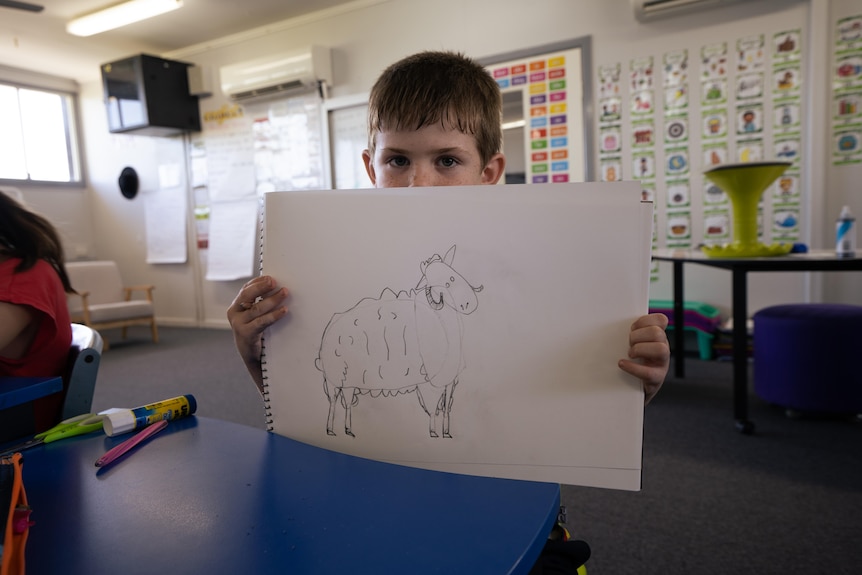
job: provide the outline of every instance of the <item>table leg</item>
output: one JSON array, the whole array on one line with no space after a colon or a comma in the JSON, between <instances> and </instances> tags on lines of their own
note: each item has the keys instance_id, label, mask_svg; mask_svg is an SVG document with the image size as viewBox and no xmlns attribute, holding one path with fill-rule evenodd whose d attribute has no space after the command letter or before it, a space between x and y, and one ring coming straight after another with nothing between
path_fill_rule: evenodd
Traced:
<instances>
[{"instance_id":1,"label":"table leg","mask_svg":"<svg viewBox=\"0 0 862 575\"><path fill-rule=\"evenodd\" d=\"M732 274L732 294L733 316L732 350L733 360L733 396L735 425L742 434L752 434L754 430L754 423L748 420L748 357L747 344L748 340L747 323L747 271L734 268Z\"/></svg>"},{"instance_id":2,"label":"table leg","mask_svg":"<svg viewBox=\"0 0 862 575\"><path fill-rule=\"evenodd\" d=\"M683 265L683 261L673 261L673 286L674 308L674 342L675 376L679 378L684 378L685 374L685 341L684 322L685 318L684 313L684 288Z\"/></svg>"}]
</instances>

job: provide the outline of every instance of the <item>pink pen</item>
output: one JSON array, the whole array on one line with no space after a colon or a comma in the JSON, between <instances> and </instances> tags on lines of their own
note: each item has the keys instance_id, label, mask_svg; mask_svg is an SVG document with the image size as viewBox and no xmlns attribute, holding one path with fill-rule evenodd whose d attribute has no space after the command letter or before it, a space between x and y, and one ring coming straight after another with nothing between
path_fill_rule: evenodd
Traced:
<instances>
[{"instance_id":1,"label":"pink pen","mask_svg":"<svg viewBox=\"0 0 862 575\"><path fill-rule=\"evenodd\" d=\"M168 425L168 420L160 420L144 429L129 439L109 450L99 459L95 463L95 467L102 467L111 463L131 449L158 432L163 429Z\"/></svg>"}]
</instances>

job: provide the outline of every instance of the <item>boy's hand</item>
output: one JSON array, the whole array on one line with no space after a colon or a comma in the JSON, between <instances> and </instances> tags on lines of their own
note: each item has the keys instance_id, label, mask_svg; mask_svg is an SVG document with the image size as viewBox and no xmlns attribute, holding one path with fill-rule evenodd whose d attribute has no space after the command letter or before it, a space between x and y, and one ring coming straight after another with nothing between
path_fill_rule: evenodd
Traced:
<instances>
[{"instance_id":1,"label":"boy's hand","mask_svg":"<svg viewBox=\"0 0 862 575\"><path fill-rule=\"evenodd\" d=\"M623 359L619 361L619 366L622 370L642 379L645 396L645 404L649 403L659 390L667 374L670 360L670 350L665 330L668 324L668 319L663 313L654 313L639 317L632 325L629 337L630 348L628 353L629 359Z\"/></svg>"},{"instance_id":2,"label":"boy's hand","mask_svg":"<svg viewBox=\"0 0 862 575\"><path fill-rule=\"evenodd\" d=\"M261 365L261 338L265 329L287 314L288 310L284 303L288 295L287 289L278 287L271 276L259 276L246 283L240 290L227 311L227 316L233 332L236 347L255 383L262 391L263 381Z\"/></svg>"}]
</instances>

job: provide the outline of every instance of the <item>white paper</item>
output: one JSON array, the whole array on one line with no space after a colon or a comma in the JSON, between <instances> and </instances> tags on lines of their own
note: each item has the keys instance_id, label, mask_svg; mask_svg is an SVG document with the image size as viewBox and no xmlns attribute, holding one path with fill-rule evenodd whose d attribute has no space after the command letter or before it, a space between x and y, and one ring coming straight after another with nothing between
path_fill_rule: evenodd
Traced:
<instances>
[{"instance_id":1,"label":"white paper","mask_svg":"<svg viewBox=\"0 0 862 575\"><path fill-rule=\"evenodd\" d=\"M186 232L187 212L186 197L182 188L161 189L143 193L145 212L145 220L147 255L147 263L184 263L187 259L187 243Z\"/></svg>"},{"instance_id":2,"label":"white paper","mask_svg":"<svg viewBox=\"0 0 862 575\"><path fill-rule=\"evenodd\" d=\"M629 325L647 310L652 204L641 204L636 182L266 193L263 271L290 289L289 314L266 334L264 358L273 431L316 446L379 460L445 471L636 490L640 487L643 410L642 382L620 371L616 362L627 354ZM457 375L447 430L440 415L432 433L430 413L448 394ZM472 311L468 314L453 313L450 300ZM424 275L432 284L430 294L420 286ZM433 310L442 296L444 303L438 316ZM416 300L394 300L397 293Z\"/></svg>"},{"instance_id":3,"label":"white paper","mask_svg":"<svg viewBox=\"0 0 862 575\"><path fill-rule=\"evenodd\" d=\"M257 250L256 225L259 203L256 198L243 200L214 202L209 216L209 229L207 269L206 279L212 281L224 281L250 277L257 272Z\"/></svg>"},{"instance_id":4,"label":"white paper","mask_svg":"<svg viewBox=\"0 0 862 575\"><path fill-rule=\"evenodd\" d=\"M182 183L182 165L177 163L172 163L168 164L162 164L158 166L159 181L160 189L180 187Z\"/></svg>"},{"instance_id":5,"label":"white paper","mask_svg":"<svg viewBox=\"0 0 862 575\"><path fill-rule=\"evenodd\" d=\"M205 133L206 169L210 196L213 201L224 200L234 200L256 196L255 186L256 186L253 136L250 119L244 116L226 120L216 127L209 127Z\"/></svg>"}]
</instances>

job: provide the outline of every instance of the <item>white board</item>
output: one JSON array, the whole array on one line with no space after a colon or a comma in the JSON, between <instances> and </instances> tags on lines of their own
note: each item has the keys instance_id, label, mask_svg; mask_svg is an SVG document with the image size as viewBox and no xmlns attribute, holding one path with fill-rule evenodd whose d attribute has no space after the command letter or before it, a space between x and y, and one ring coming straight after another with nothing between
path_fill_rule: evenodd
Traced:
<instances>
[{"instance_id":1,"label":"white board","mask_svg":"<svg viewBox=\"0 0 862 575\"><path fill-rule=\"evenodd\" d=\"M289 315L265 333L265 392L274 432L320 447L383 461L453 472L634 490L640 487L643 414L642 382L620 371L616 362L627 355L629 325L647 310L652 204L642 202L638 183L621 182L266 193L261 269L290 290ZM434 414L442 396L450 404L448 430L439 416L433 430L426 409ZM454 313L452 302L472 313ZM426 274L431 292L420 286Z\"/></svg>"}]
</instances>

